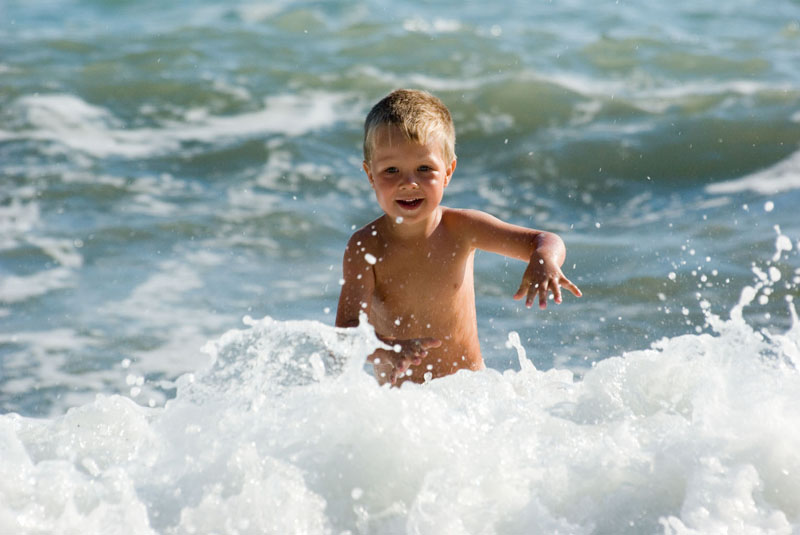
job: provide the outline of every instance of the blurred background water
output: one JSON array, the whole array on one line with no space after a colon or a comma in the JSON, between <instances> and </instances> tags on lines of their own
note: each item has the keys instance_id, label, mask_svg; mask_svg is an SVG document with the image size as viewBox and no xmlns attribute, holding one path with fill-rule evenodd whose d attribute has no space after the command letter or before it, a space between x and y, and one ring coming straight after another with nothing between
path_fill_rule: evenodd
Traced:
<instances>
[{"instance_id":1,"label":"blurred background water","mask_svg":"<svg viewBox=\"0 0 800 535\"><path fill-rule=\"evenodd\" d=\"M708 2L555 1L534 3L233 1L5 0L0 7L0 411L33 416L56 415L101 393L132 393L140 404L161 405L175 393L171 380L205 362L198 349L249 316L334 322L342 253L348 234L380 213L359 164L363 118L372 104L396 86L432 90L451 108L457 128L458 168L444 204L481 209L513 223L559 232L568 246L565 271L586 295L543 310L528 310L511 299L525 266L485 253L476 259L477 302L482 345L489 368L518 368L517 356L504 346L509 331L516 330L538 369L568 368L580 375L593 363L666 337L708 330L699 302L723 316L774 255L778 227L795 247L774 263L784 278L744 312L755 327L782 332L791 324L786 301L797 295L800 188L800 9L797 0Z\"/></svg>"}]
</instances>

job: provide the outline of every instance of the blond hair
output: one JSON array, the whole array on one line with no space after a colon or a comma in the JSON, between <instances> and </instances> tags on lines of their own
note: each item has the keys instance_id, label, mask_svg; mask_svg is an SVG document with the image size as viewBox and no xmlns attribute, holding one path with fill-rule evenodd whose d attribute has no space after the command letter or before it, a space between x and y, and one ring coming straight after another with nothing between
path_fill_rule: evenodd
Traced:
<instances>
[{"instance_id":1,"label":"blond hair","mask_svg":"<svg viewBox=\"0 0 800 535\"><path fill-rule=\"evenodd\" d=\"M425 145L431 137L438 136L441 141L444 160L447 165L455 159L455 131L450 112L441 100L427 92L418 90L398 89L386 96L373 107L367 116L364 128L364 159L369 163L373 151L376 132L380 127L386 125L398 127L409 140Z\"/></svg>"}]
</instances>

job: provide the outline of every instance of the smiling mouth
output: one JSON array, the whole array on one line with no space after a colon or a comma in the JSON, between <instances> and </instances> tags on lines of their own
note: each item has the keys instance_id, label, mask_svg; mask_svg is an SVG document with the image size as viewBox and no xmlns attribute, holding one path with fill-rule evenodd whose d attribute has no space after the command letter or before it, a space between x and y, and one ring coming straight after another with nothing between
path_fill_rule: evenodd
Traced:
<instances>
[{"instance_id":1,"label":"smiling mouth","mask_svg":"<svg viewBox=\"0 0 800 535\"><path fill-rule=\"evenodd\" d=\"M415 199L400 199L396 200L397 204L404 208L409 209L413 209L419 206L424 200L420 198Z\"/></svg>"}]
</instances>

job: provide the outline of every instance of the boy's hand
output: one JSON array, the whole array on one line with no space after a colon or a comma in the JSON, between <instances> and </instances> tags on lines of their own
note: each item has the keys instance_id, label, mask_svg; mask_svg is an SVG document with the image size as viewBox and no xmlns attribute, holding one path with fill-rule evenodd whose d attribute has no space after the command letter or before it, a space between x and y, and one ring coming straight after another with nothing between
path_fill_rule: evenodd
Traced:
<instances>
[{"instance_id":1,"label":"boy's hand","mask_svg":"<svg viewBox=\"0 0 800 535\"><path fill-rule=\"evenodd\" d=\"M414 366L421 364L423 358L427 356L429 349L441 346L441 341L434 338L417 338L419 339L399 340L392 340L386 341L395 348L393 350L379 349L374 353L376 359L379 358L383 362L387 362L391 364L390 380L391 384L395 384L398 379L413 365Z\"/></svg>"},{"instance_id":2,"label":"boy's hand","mask_svg":"<svg viewBox=\"0 0 800 535\"><path fill-rule=\"evenodd\" d=\"M562 303L561 289L562 286L570 291L577 297L581 298L582 294L578 287L565 277L558 265L552 260L534 255L524 273L521 284L513 298L518 300L526 296L526 306L530 308L533 304L536 295L538 294L540 309L546 309L548 291L553 293L555 303Z\"/></svg>"}]
</instances>

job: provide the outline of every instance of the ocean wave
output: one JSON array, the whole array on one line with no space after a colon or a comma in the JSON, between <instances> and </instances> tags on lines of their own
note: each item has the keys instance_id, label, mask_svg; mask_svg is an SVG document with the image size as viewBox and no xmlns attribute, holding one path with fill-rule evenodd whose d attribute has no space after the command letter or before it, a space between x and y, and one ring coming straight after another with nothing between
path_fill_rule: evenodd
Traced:
<instances>
[{"instance_id":1,"label":"ocean wave","mask_svg":"<svg viewBox=\"0 0 800 535\"><path fill-rule=\"evenodd\" d=\"M793 326L785 333L767 333L750 328L741 315L759 291L759 287L746 288L727 320L706 311L714 332L665 338L648 348L597 362L579 381L567 370L538 371L520 350L521 371L463 372L422 385L406 385L401 389L380 388L363 369L364 357L377 343L369 327L341 330L311 321L246 320L247 328L232 330L206 347L212 363L178 379L176 397L160 408L145 408L122 396L101 397L51 420L0 415L0 474L0 532L30 533L60 529L112 531L122 518L129 533L284 533L301 529L306 533L518 533L527 531L574 533L708 533L739 525L747 533L791 533L800 527L799 479L800 420L795 409L800 399L800 323L792 306ZM520 351L518 337L509 342Z\"/></svg>"},{"instance_id":2,"label":"ocean wave","mask_svg":"<svg viewBox=\"0 0 800 535\"><path fill-rule=\"evenodd\" d=\"M282 134L288 136L298 136L310 131L322 129L352 117L353 112L343 104L346 96L330 93L300 95L292 94L276 95L265 98L263 108L257 111L228 116L209 116L198 113L196 121L166 125L160 128L126 128L109 110L89 103L72 94L54 94L32 95L19 98L13 105L24 118L27 126L11 131L0 131L0 136L6 140L27 139L52 142L70 149L101 158L111 157L140 158L176 152L186 142L215 143L227 139L237 139L268 134Z\"/></svg>"},{"instance_id":3,"label":"ocean wave","mask_svg":"<svg viewBox=\"0 0 800 535\"><path fill-rule=\"evenodd\" d=\"M711 184L705 187L707 192L713 194L727 194L751 191L763 195L771 195L793 190L800 189L800 150L787 158L763 170L737 179Z\"/></svg>"}]
</instances>

